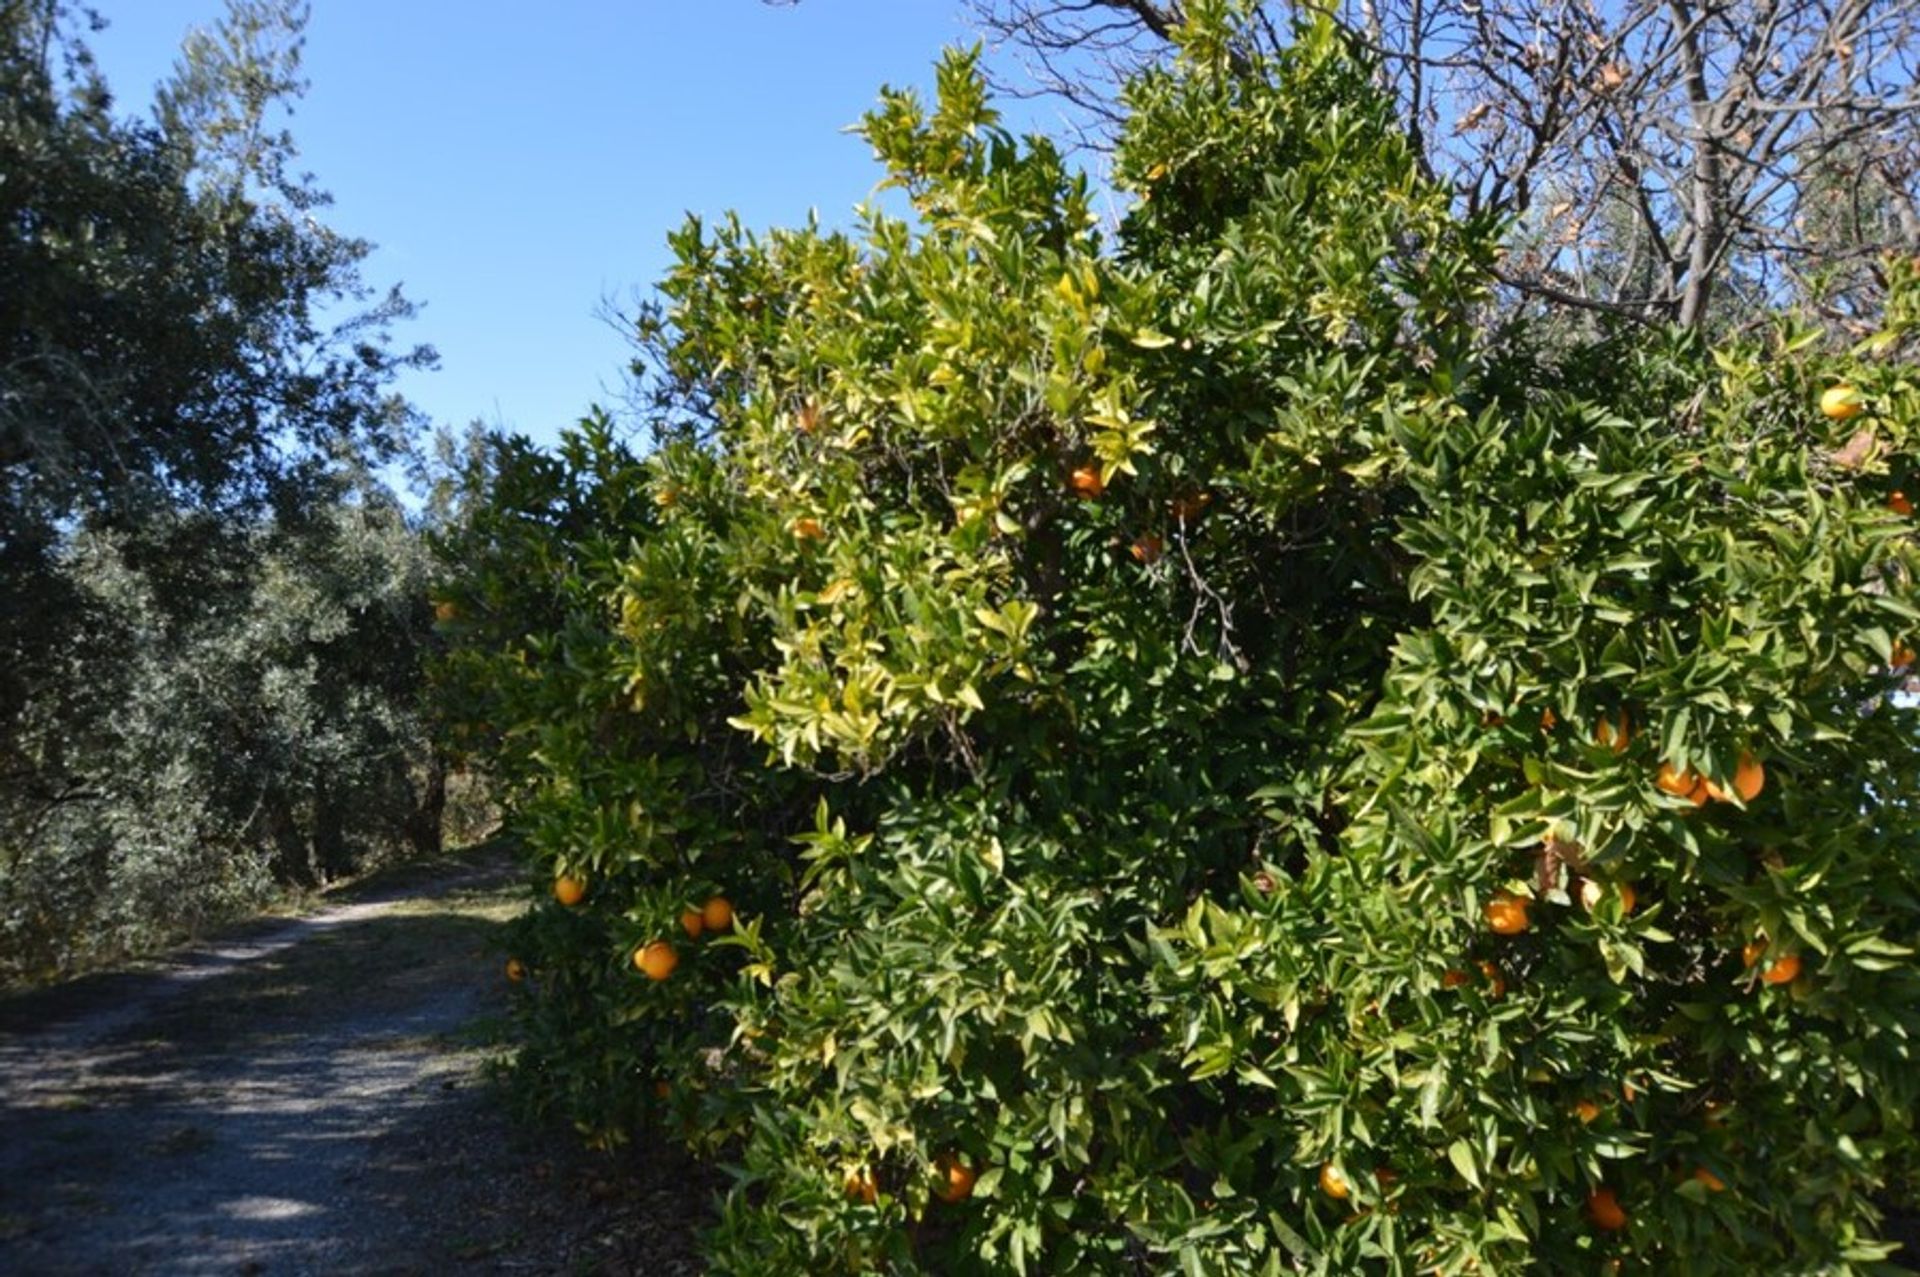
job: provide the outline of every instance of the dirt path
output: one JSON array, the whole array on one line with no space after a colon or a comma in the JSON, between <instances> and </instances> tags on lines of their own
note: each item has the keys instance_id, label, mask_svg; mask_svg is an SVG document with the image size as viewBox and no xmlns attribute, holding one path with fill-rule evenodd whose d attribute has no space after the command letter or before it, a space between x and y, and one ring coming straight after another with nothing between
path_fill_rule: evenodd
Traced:
<instances>
[{"instance_id":1,"label":"dirt path","mask_svg":"<svg viewBox=\"0 0 1920 1277\"><path fill-rule=\"evenodd\" d=\"M110 977L0 1007L0 1272L63 1274L543 1273L692 1272L688 1226L701 1209L669 1168L615 1168L574 1151L567 1140L512 1128L483 1084L482 1067L504 1003L498 931L526 900L505 859L496 855L440 867L299 920L264 925L136 976Z\"/></svg>"}]
</instances>

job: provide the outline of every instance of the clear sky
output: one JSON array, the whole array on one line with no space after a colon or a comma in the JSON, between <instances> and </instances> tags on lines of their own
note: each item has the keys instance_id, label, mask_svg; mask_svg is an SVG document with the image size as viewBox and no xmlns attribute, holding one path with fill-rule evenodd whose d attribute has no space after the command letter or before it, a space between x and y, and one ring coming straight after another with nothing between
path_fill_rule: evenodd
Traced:
<instances>
[{"instance_id":1,"label":"clear sky","mask_svg":"<svg viewBox=\"0 0 1920 1277\"><path fill-rule=\"evenodd\" d=\"M843 131L871 106L882 83L930 87L932 64L943 44L973 40L958 0L806 0L793 8L726 0L313 0L304 65L311 87L291 123L306 165L336 198L329 224L381 246L366 268L370 284L400 283L425 309L403 338L437 346L441 370L408 378L401 388L439 423L458 426L476 418L548 440L597 400L610 401L628 354L623 338L595 315L604 297L623 298L659 277L667 263L663 237L691 210L707 216L735 208L755 227L797 223L814 207L828 223L843 222L880 177L865 143ZM112 26L90 40L111 86L128 112L145 107L187 28L216 20L224 0L93 0ZM1010 122L1024 130L1031 115L1006 102Z\"/></svg>"}]
</instances>

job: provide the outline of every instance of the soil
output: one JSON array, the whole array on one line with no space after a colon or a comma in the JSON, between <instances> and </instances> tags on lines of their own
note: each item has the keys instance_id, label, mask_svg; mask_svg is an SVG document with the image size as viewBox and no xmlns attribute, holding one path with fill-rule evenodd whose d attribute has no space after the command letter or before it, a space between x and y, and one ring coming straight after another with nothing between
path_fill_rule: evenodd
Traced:
<instances>
[{"instance_id":1,"label":"soil","mask_svg":"<svg viewBox=\"0 0 1920 1277\"><path fill-rule=\"evenodd\" d=\"M0 1003L0 1272L47 1274L157 1274L696 1273L695 1234L710 1212L712 1183L661 1153L617 1161L582 1151L569 1133L516 1126L488 1080L507 1006L501 929L529 898L502 851L490 849L407 870L303 918L262 924L136 973L94 978Z\"/></svg>"}]
</instances>

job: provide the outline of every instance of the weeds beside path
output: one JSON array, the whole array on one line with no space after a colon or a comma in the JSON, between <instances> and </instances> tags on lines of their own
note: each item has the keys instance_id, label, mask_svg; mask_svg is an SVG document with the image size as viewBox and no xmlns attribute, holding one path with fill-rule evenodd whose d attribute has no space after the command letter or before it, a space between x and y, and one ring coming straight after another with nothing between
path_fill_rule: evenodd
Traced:
<instances>
[{"instance_id":1,"label":"weeds beside path","mask_svg":"<svg viewBox=\"0 0 1920 1277\"><path fill-rule=\"evenodd\" d=\"M482 1082L482 1067L505 1000L497 932L526 901L505 855L492 849L384 878L307 917L264 923L136 974L99 977L0 1003L0 1272L207 1274L694 1271L690 1235L704 1203L686 1177L665 1165L616 1167L576 1151L564 1137L515 1129Z\"/></svg>"}]
</instances>

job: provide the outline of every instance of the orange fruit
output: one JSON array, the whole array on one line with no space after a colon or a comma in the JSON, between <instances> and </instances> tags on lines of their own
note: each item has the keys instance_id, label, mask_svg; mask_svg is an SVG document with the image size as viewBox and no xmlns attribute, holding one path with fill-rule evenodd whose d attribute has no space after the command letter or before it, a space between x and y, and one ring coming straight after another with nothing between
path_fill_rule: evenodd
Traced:
<instances>
[{"instance_id":1,"label":"orange fruit","mask_svg":"<svg viewBox=\"0 0 1920 1277\"><path fill-rule=\"evenodd\" d=\"M564 906L571 907L579 903L586 893L586 885L583 879L569 875L563 875L555 879L553 891L556 900Z\"/></svg>"},{"instance_id":2,"label":"orange fruit","mask_svg":"<svg viewBox=\"0 0 1920 1277\"><path fill-rule=\"evenodd\" d=\"M505 965L505 976L511 982L518 983L525 979L526 971L524 964L517 958L510 958Z\"/></svg>"},{"instance_id":3,"label":"orange fruit","mask_svg":"<svg viewBox=\"0 0 1920 1277\"><path fill-rule=\"evenodd\" d=\"M1758 963L1768 947L1768 942L1764 939L1756 939L1743 946L1742 953L1743 967L1750 969Z\"/></svg>"},{"instance_id":4,"label":"orange fruit","mask_svg":"<svg viewBox=\"0 0 1920 1277\"><path fill-rule=\"evenodd\" d=\"M706 902L701 911L702 920L707 929L718 932L728 929L733 922L733 909L726 897L716 896Z\"/></svg>"},{"instance_id":5,"label":"orange fruit","mask_svg":"<svg viewBox=\"0 0 1920 1277\"><path fill-rule=\"evenodd\" d=\"M1350 1196L1351 1188L1345 1177L1331 1162L1323 1163L1318 1174L1318 1181L1321 1191L1331 1198L1337 1200L1345 1200Z\"/></svg>"},{"instance_id":6,"label":"orange fruit","mask_svg":"<svg viewBox=\"0 0 1920 1277\"><path fill-rule=\"evenodd\" d=\"M1914 664L1916 657L1914 650L1903 642L1895 641L1892 645L1890 654L1889 663L1892 668L1896 670L1904 669Z\"/></svg>"},{"instance_id":7,"label":"orange fruit","mask_svg":"<svg viewBox=\"0 0 1920 1277\"><path fill-rule=\"evenodd\" d=\"M845 1181L845 1191L848 1198L866 1205L874 1205L877 1199L877 1186L869 1171L862 1169L848 1176Z\"/></svg>"},{"instance_id":8,"label":"orange fruit","mask_svg":"<svg viewBox=\"0 0 1920 1277\"><path fill-rule=\"evenodd\" d=\"M1484 906L1485 918L1491 930L1500 935L1507 936L1516 935L1528 931L1530 924L1527 913L1528 901L1502 890Z\"/></svg>"},{"instance_id":9,"label":"orange fruit","mask_svg":"<svg viewBox=\"0 0 1920 1277\"><path fill-rule=\"evenodd\" d=\"M641 946L634 951L633 959L637 968L653 981L663 981L673 974L679 962L677 952L672 945L664 941L656 940Z\"/></svg>"},{"instance_id":10,"label":"orange fruit","mask_svg":"<svg viewBox=\"0 0 1920 1277\"><path fill-rule=\"evenodd\" d=\"M1454 968L1444 971L1442 978L1442 986L1449 989L1461 987L1469 983L1471 978L1467 972L1460 969Z\"/></svg>"},{"instance_id":11,"label":"orange fruit","mask_svg":"<svg viewBox=\"0 0 1920 1277\"><path fill-rule=\"evenodd\" d=\"M1730 792L1739 794L1743 802L1751 802L1765 787L1765 769L1763 764L1750 753L1743 753L1735 771L1730 791L1708 781L1706 788L1710 797L1717 801L1727 801Z\"/></svg>"},{"instance_id":12,"label":"orange fruit","mask_svg":"<svg viewBox=\"0 0 1920 1277\"><path fill-rule=\"evenodd\" d=\"M803 517L796 520L792 526L793 535L797 538L803 540L821 539L825 537L825 530L819 521L810 517Z\"/></svg>"},{"instance_id":13,"label":"orange fruit","mask_svg":"<svg viewBox=\"0 0 1920 1277\"><path fill-rule=\"evenodd\" d=\"M1710 788L1701 776L1691 769L1677 769L1669 762L1663 762L1655 779L1656 787L1666 794L1689 799L1696 807L1704 804L1707 800Z\"/></svg>"},{"instance_id":14,"label":"orange fruit","mask_svg":"<svg viewBox=\"0 0 1920 1277\"><path fill-rule=\"evenodd\" d=\"M1584 879L1580 886L1579 897L1584 907L1590 912L1596 909L1608 892L1606 886L1594 879ZM1622 916L1631 915L1637 904L1637 893L1631 883L1621 882L1612 885L1612 889L1620 902Z\"/></svg>"},{"instance_id":15,"label":"orange fruit","mask_svg":"<svg viewBox=\"0 0 1920 1277\"><path fill-rule=\"evenodd\" d=\"M1858 416L1865 410L1865 405L1858 392L1850 385L1843 383L1828 388L1821 396L1819 402L1820 410L1829 420L1846 421Z\"/></svg>"},{"instance_id":16,"label":"orange fruit","mask_svg":"<svg viewBox=\"0 0 1920 1277\"><path fill-rule=\"evenodd\" d=\"M1098 469L1090 466L1082 466L1073 470L1069 478L1069 485L1075 494L1083 499L1096 499L1102 495L1105 487L1104 482Z\"/></svg>"},{"instance_id":17,"label":"orange fruit","mask_svg":"<svg viewBox=\"0 0 1920 1277\"><path fill-rule=\"evenodd\" d=\"M689 937L696 939L701 935L704 927L704 918L702 910L686 909L681 912L679 920L681 925Z\"/></svg>"},{"instance_id":18,"label":"orange fruit","mask_svg":"<svg viewBox=\"0 0 1920 1277\"><path fill-rule=\"evenodd\" d=\"M1593 1100L1584 1098L1574 1104L1574 1113L1583 1124L1590 1124L1598 1118L1602 1111L1601 1106Z\"/></svg>"},{"instance_id":19,"label":"orange fruit","mask_svg":"<svg viewBox=\"0 0 1920 1277\"><path fill-rule=\"evenodd\" d=\"M976 1179L975 1171L953 1155L942 1155L935 1164L936 1183L933 1194L942 1201L951 1204L963 1201L971 1196Z\"/></svg>"},{"instance_id":20,"label":"orange fruit","mask_svg":"<svg viewBox=\"0 0 1920 1277\"><path fill-rule=\"evenodd\" d=\"M1768 964L1763 971L1762 979L1766 984L1779 986L1792 983L1799 975L1801 970L1801 960L1797 954L1785 954Z\"/></svg>"},{"instance_id":21,"label":"orange fruit","mask_svg":"<svg viewBox=\"0 0 1920 1277\"><path fill-rule=\"evenodd\" d=\"M1151 566L1162 557L1164 549L1160 538L1152 534L1144 534L1134 540L1130 548L1130 553L1136 560L1144 565Z\"/></svg>"},{"instance_id":22,"label":"orange fruit","mask_svg":"<svg viewBox=\"0 0 1920 1277\"><path fill-rule=\"evenodd\" d=\"M1631 720L1624 710L1615 718L1603 715L1596 725L1594 735L1595 742L1602 747L1611 749L1616 753L1624 753L1629 747L1632 737Z\"/></svg>"},{"instance_id":23,"label":"orange fruit","mask_svg":"<svg viewBox=\"0 0 1920 1277\"><path fill-rule=\"evenodd\" d=\"M1494 998L1502 997L1506 990L1506 983L1500 970L1496 964L1489 960L1479 963L1481 972L1489 982L1489 995Z\"/></svg>"},{"instance_id":24,"label":"orange fruit","mask_svg":"<svg viewBox=\"0 0 1920 1277\"><path fill-rule=\"evenodd\" d=\"M1901 491L1896 491L1890 495L1887 503L1888 507L1893 513L1905 517L1912 516L1915 508L1912 501Z\"/></svg>"},{"instance_id":25,"label":"orange fruit","mask_svg":"<svg viewBox=\"0 0 1920 1277\"><path fill-rule=\"evenodd\" d=\"M1586 1210L1588 1217L1595 1227L1603 1231L1618 1231L1626 1227L1629 1218L1611 1188L1601 1187L1594 1190L1587 1199Z\"/></svg>"},{"instance_id":26,"label":"orange fruit","mask_svg":"<svg viewBox=\"0 0 1920 1277\"><path fill-rule=\"evenodd\" d=\"M1726 1191L1726 1183L1706 1167L1702 1166L1694 1170L1692 1176L1695 1180L1703 1184L1709 1192L1717 1193Z\"/></svg>"}]
</instances>

